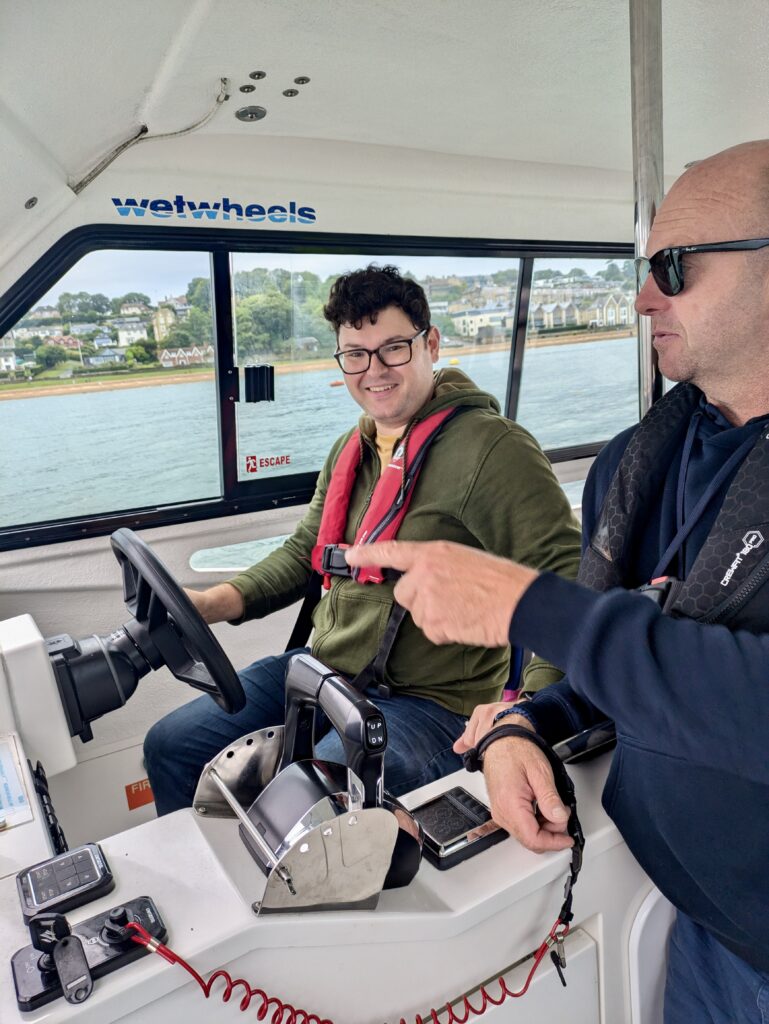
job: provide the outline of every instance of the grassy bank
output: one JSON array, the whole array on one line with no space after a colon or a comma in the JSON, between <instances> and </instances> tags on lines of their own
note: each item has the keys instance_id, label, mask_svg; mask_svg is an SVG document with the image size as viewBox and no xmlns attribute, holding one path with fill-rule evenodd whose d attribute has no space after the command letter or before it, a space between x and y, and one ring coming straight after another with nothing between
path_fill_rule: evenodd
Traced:
<instances>
[{"instance_id":1,"label":"grassy bank","mask_svg":"<svg viewBox=\"0 0 769 1024\"><path fill-rule=\"evenodd\" d=\"M144 369L131 374L108 372L85 376L59 377L60 369L45 372L31 381L0 382L0 400L28 398L180 384L214 379L213 369L208 366L196 366L184 369L166 370L160 368ZM631 332L625 329L612 332L579 332L528 337L527 346L532 348L616 339L631 336ZM507 343L445 348L440 352L445 361L456 359L460 367L463 356L509 350ZM275 372L279 374L338 368L336 362L331 358L287 363L275 363Z\"/></svg>"}]
</instances>

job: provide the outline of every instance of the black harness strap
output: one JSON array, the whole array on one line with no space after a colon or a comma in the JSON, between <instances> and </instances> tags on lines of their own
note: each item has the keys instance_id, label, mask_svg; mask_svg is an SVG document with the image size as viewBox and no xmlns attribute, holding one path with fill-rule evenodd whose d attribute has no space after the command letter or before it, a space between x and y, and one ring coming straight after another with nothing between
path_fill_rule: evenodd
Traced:
<instances>
[{"instance_id":1,"label":"black harness strap","mask_svg":"<svg viewBox=\"0 0 769 1024\"><path fill-rule=\"evenodd\" d=\"M313 571L309 581L301 607L285 650L289 651L296 648L306 647L313 628L312 614L321 597L321 589L322 577L317 573Z\"/></svg>"},{"instance_id":2,"label":"black harness strap","mask_svg":"<svg viewBox=\"0 0 769 1024\"><path fill-rule=\"evenodd\" d=\"M404 607L394 602L389 618L378 649L373 659L351 680L351 684L356 690L363 692L370 686L376 686L380 696L385 697L391 697L392 690L385 677L385 668L400 627L408 612Z\"/></svg>"},{"instance_id":3,"label":"black harness strap","mask_svg":"<svg viewBox=\"0 0 769 1024\"><path fill-rule=\"evenodd\" d=\"M573 889L582 866L582 862L585 839L577 813L576 798L573 783L564 766L549 744L538 735L527 728L510 724L497 727L488 732L479 742L476 747L470 749L463 756L464 767L468 772L482 771L483 767L482 755L491 744L500 739L507 737L523 738L537 746L546 757L553 771L557 791L562 801L571 810L566 830L574 842L570 866L570 873L564 888L564 901L559 912L557 924L569 924L573 918L572 905Z\"/></svg>"}]
</instances>

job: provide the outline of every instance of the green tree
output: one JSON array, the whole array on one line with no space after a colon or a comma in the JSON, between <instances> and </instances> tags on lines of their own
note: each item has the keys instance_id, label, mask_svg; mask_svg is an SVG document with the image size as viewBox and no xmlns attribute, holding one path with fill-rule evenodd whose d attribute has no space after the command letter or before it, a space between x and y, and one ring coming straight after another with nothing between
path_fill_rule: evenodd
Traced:
<instances>
[{"instance_id":1,"label":"green tree","mask_svg":"<svg viewBox=\"0 0 769 1024\"><path fill-rule=\"evenodd\" d=\"M624 276L616 262L610 261L604 271L598 272L597 276L602 276L606 282L618 281L622 281Z\"/></svg>"},{"instance_id":2,"label":"green tree","mask_svg":"<svg viewBox=\"0 0 769 1024\"><path fill-rule=\"evenodd\" d=\"M63 319L70 319L73 315L76 298L74 294L65 292L60 294L57 304L57 307Z\"/></svg>"},{"instance_id":3,"label":"green tree","mask_svg":"<svg viewBox=\"0 0 769 1024\"><path fill-rule=\"evenodd\" d=\"M454 337L457 333L456 326L452 317L444 314L436 314L431 317L432 322L438 329L443 337Z\"/></svg>"},{"instance_id":4,"label":"green tree","mask_svg":"<svg viewBox=\"0 0 769 1024\"><path fill-rule=\"evenodd\" d=\"M150 350L145 344L135 343L127 348L125 351L126 358L140 364L149 364L157 361L155 352Z\"/></svg>"},{"instance_id":5,"label":"green tree","mask_svg":"<svg viewBox=\"0 0 769 1024\"><path fill-rule=\"evenodd\" d=\"M49 369L69 359L69 353L62 346L45 344L35 350L35 360L47 369Z\"/></svg>"},{"instance_id":6,"label":"green tree","mask_svg":"<svg viewBox=\"0 0 769 1024\"><path fill-rule=\"evenodd\" d=\"M498 285L513 285L517 283L518 277L518 271L516 267L495 272L492 276L493 282Z\"/></svg>"},{"instance_id":7,"label":"green tree","mask_svg":"<svg viewBox=\"0 0 769 1024\"><path fill-rule=\"evenodd\" d=\"M570 270L566 276L573 278L585 278L589 276L584 269L579 267L575 267Z\"/></svg>"},{"instance_id":8,"label":"green tree","mask_svg":"<svg viewBox=\"0 0 769 1024\"><path fill-rule=\"evenodd\" d=\"M194 277L188 285L186 293L187 302L192 306L205 313L210 313L211 309L211 299L210 282L209 278L199 277Z\"/></svg>"},{"instance_id":9,"label":"green tree","mask_svg":"<svg viewBox=\"0 0 769 1024\"><path fill-rule=\"evenodd\" d=\"M323 314L324 299L317 297L308 300L298 306L294 304L293 334L295 338L308 337L314 337L319 341L318 354L330 355L336 349L336 336L331 324L326 320Z\"/></svg>"},{"instance_id":10,"label":"green tree","mask_svg":"<svg viewBox=\"0 0 769 1024\"><path fill-rule=\"evenodd\" d=\"M63 319L68 320L78 319L87 321L96 320L108 313L111 307L111 302L107 296L101 293L89 293L82 291L77 293L62 292L58 299L57 307Z\"/></svg>"},{"instance_id":11,"label":"green tree","mask_svg":"<svg viewBox=\"0 0 769 1024\"><path fill-rule=\"evenodd\" d=\"M291 351L292 323L292 315L293 309L291 300L277 291L268 291L261 294L251 295L236 305L237 340L239 357L265 354L282 355Z\"/></svg>"},{"instance_id":12,"label":"green tree","mask_svg":"<svg viewBox=\"0 0 769 1024\"><path fill-rule=\"evenodd\" d=\"M184 320L177 320L170 329L169 334L163 344L163 348L178 347L206 346L212 342L212 323L211 316L193 305ZM155 344L154 342L145 343L145 348Z\"/></svg>"},{"instance_id":13,"label":"green tree","mask_svg":"<svg viewBox=\"0 0 769 1024\"><path fill-rule=\"evenodd\" d=\"M110 301L111 310L113 314L118 314L122 305L127 304L142 304L148 307L152 305L149 296L143 293L134 292L130 292L115 298Z\"/></svg>"},{"instance_id":14,"label":"green tree","mask_svg":"<svg viewBox=\"0 0 769 1024\"><path fill-rule=\"evenodd\" d=\"M17 356L25 360L29 360L34 354L35 350L43 344L41 336L34 336L28 339L19 340L14 343L14 348Z\"/></svg>"},{"instance_id":15,"label":"green tree","mask_svg":"<svg viewBox=\"0 0 769 1024\"><path fill-rule=\"evenodd\" d=\"M99 314L107 314L111 308L111 304L109 298L105 295L101 293L95 293L90 296L92 310Z\"/></svg>"}]
</instances>

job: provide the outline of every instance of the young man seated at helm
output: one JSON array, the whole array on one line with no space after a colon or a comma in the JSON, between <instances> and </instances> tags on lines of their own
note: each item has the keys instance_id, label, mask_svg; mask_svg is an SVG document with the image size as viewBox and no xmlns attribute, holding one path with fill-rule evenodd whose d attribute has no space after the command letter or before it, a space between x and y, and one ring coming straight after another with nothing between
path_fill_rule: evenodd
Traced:
<instances>
[{"instance_id":1,"label":"young man seated at helm","mask_svg":"<svg viewBox=\"0 0 769 1024\"><path fill-rule=\"evenodd\" d=\"M337 332L337 359L349 392L363 411L357 426L350 427L331 447L306 514L284 546L230 581L189 595L208 623L226 620L238 624L292 604L304 594L327 545L348 545L367 537L454 541L572 578L579 563L579 530L548 461L534 439L521 427L500 415L499 403L455 368L433 369L439 357L440 332L432 324L423 288L391 267L371 266L342 276L334 283L324 313ZM430 642L406 614L377 677L362 677L357 684L378 705L386 721L385 785L395 796L462 767L451 746L476 705L499 699L510 674L510 648L467 645L438 646ZM146 763L159 814L190 805L202 767L225 746L247 733L284 722L284 674L293 651L257 661L239 673L248 700L244 710L230 717L204 696L174 711L151 728L145 743ZM326 594L314 609L311 652L320 661L352 680L377 656L393 609L393 580L372 566L353 579L341 556L344 575L325 573ZM331 731L315 743L318 758L343 762L341 740ZM535 687L557 678L542 667Z\"/></svg>"}]
</instances>

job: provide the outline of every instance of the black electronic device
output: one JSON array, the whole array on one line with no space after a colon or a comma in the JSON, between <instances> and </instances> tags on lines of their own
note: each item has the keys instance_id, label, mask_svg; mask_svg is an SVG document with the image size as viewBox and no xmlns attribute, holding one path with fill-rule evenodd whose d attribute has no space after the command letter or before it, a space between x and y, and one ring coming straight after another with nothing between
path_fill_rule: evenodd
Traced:
<instances>
[{"instance_id":1,"label":"black electronic device","mask_svg":"<svg viewBox=\"0 0 769 1024\"><path fill-rule=\"evenodd\" d=\"M168 934L156 905L149 897L139 897L70 927L63 915L54 913L40 914L30 924L32 943L16 951L10 961L19 1009L24 1012L33 1011L62 996L72 1003L81 1003L87 999L97 979L149 954L148 948L132 940L132 930L126 926L131 922L139 924L155 939L164 943Z\"/></svg>"},{"instance_id":2,"label":"black electronic device","mask_svg":"<svg viewBox=\"0 0 769 1024\"><path fill-rule=\"evenodd\" d=\"M461 786L454 788L410 811L413 816L421 826L424 832L423 852L429 861L440 870L445 870L471 857L506 838L509 834L492 820L490 810Z\"/></svg>"},{"instance_id":3,"label":"black electronic device","mask_svg":"<svg viewBox=\"0 0 769 1024\"><path fill-rule=\"evenodd\" d=\"M16 876L17 888L25 923L38 914L51 912L64 913L109 893L114 888L115 882L104 854L98 844L89 843L24 869Z\"/></svg>"}]
</instances>

